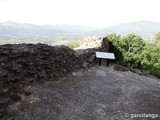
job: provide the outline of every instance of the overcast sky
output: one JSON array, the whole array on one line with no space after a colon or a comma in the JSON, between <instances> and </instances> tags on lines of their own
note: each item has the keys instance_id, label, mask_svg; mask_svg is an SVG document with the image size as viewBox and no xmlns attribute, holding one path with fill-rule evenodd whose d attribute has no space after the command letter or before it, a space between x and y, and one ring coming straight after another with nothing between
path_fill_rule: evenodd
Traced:
<instances>
[{"instance_id":1,"label":"overcast sky","mask_svg":"<svg viewBox=\"0 0 160 120\"><path fill-rule=\"evenodd\" d=\"M0 0L0 22L9 21L37 24L70 24L75 25L96 26L106 26L121 23L136 21L143 20L160 22L160 14L159 16L160 9L159 4L160 6L160 0Z\"/></svg>"}]
</instances>

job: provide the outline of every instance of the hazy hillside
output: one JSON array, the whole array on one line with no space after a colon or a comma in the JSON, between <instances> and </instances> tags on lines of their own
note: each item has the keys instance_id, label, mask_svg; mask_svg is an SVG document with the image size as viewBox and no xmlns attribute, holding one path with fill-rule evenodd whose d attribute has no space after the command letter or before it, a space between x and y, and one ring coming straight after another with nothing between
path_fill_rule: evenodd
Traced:
<instances>
[{"instance_id":1,"label":"hazy hillside","mask_svg":"<svg viewBox=\"0 0 160 120\"><path fill-rule=\"evenodd\" d=\"M9 22L2 22L4 23L0 23L0 43L9 43L24 42L28 42L28 40L33 41L31 42L38 41L43 41L48 42L55 39L65 39L69 38L71 39L78 38L82 36L84 36L85 33L90 32L94 30L95 30L95 28L89 27L80 26L76 25L35 25L23 23Z\"/></svg>"},{"instance_id":2,"label":"hazy hillside","mask_svg":"<svg viewBox=\"0 0 160 120\"><path fill-rule=\"evenodd\" d=\"M155 34L156 33L160 31L160 23L156 22L146 21L138 21L140 22L136 22L121 24L117 25L108 27L101 29L94 27L88 27L76 25L36 25L24 23L8 22L6 22L0 23L0 44L11 43L30 43L28 42L36 43L40 42L42 43L51 44L56 40L74 40L81 39L87 36L104 35L111 33L115 33L123 35L124 34L130 33L134 33L139 35L143 37L145 39L152 39Z\"/></svg>"},{"instance_id":3,"label":"hazy hillside","mask_svg":"<svg viewBox=\"0 0 160 120\"><path fill-rule=\"evenodd\" d=\"M113 26L108 27L94 32L91 34L105 35L109 33L113 33L122 34L133 33L137 34L141 36L145 39L152 39L155 34L156 33L160 31L160 24L159 22L143 21L137 21L139 22L134 22L121 24Z\"/></svg>"}]
</instances>

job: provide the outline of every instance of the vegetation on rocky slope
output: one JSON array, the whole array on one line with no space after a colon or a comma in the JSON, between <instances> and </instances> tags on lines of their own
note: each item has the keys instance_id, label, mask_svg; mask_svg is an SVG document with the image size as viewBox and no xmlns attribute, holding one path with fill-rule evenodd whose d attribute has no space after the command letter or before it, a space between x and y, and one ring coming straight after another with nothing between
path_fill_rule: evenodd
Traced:
<instances>
[{"instance_id":1,"label":"vegetation on rocky slope","mask_svg":"<svg viewBox=\"0 0 160 120\"><path fill-rule=\"evenodd\" d=\"M137 68L150 74L160 77L160 32L155 35L155 40L151 41L153 42L143 40L139 35L132 34L128 34L124 36L118 35L114 33L110 34L106 36L111 42L111 44L110 51L114 52L116 56L117 63L131 68Z\"/></svg>"},{"instance_id":2,"label":"vegetation on rocky slope","mask_svg":"<svg viewBox=\"0 0 160 120\"><path fill-rule=\"evenodd\" d=\"M72 49L76 48L80 46L80 43L76 41L71 41L73 42L69 42L67 45L68 47Z\"/></svg>"}]
</instances>

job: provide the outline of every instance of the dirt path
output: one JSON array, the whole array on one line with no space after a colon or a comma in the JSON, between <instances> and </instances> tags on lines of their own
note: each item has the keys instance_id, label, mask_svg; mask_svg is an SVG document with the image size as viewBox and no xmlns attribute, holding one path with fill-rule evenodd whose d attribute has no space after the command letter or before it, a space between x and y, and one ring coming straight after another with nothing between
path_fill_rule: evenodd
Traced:
<instances>
[{"instance_id":1,"label":"dirt path","mask_svg":"<svg viewBox=\"0 0 160 120\"><path fill-rule=\"evenodd\" d=\"M136 74L131 72L122 72L116 71L111 67L102 67L96 66L86 71L79 72L69 76L60 82L48 82L42 85L34 85L34 95L28 96L23 103L19 106L15 116L15 120L131 120L131 117L124 117L133 114L143 114L141 113L150 114L160 114L160 81L159 79L142 76ZM134 118L134 120L150 120L149 116L148 118ZM155 118L156 120L160 119L160 118Z\"/></svg>"}]
</instances>

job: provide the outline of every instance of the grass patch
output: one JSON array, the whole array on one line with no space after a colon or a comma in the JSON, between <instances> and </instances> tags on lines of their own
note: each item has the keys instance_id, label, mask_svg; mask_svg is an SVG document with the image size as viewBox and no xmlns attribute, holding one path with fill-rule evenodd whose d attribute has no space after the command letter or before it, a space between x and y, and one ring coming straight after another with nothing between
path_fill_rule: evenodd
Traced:
<instances>
[{"instance_id":1,"label":"grass patch","mask_svg":"<svg viewBox=\"0 0 160 120\"><path fill-rule=\"evenodd\" d=\"M80 44L81 43L77 42L73 41L75 42L70 42L65 46L67 46L72 49L76 48L80 46Z\"/></svg>"}]
</instances>

